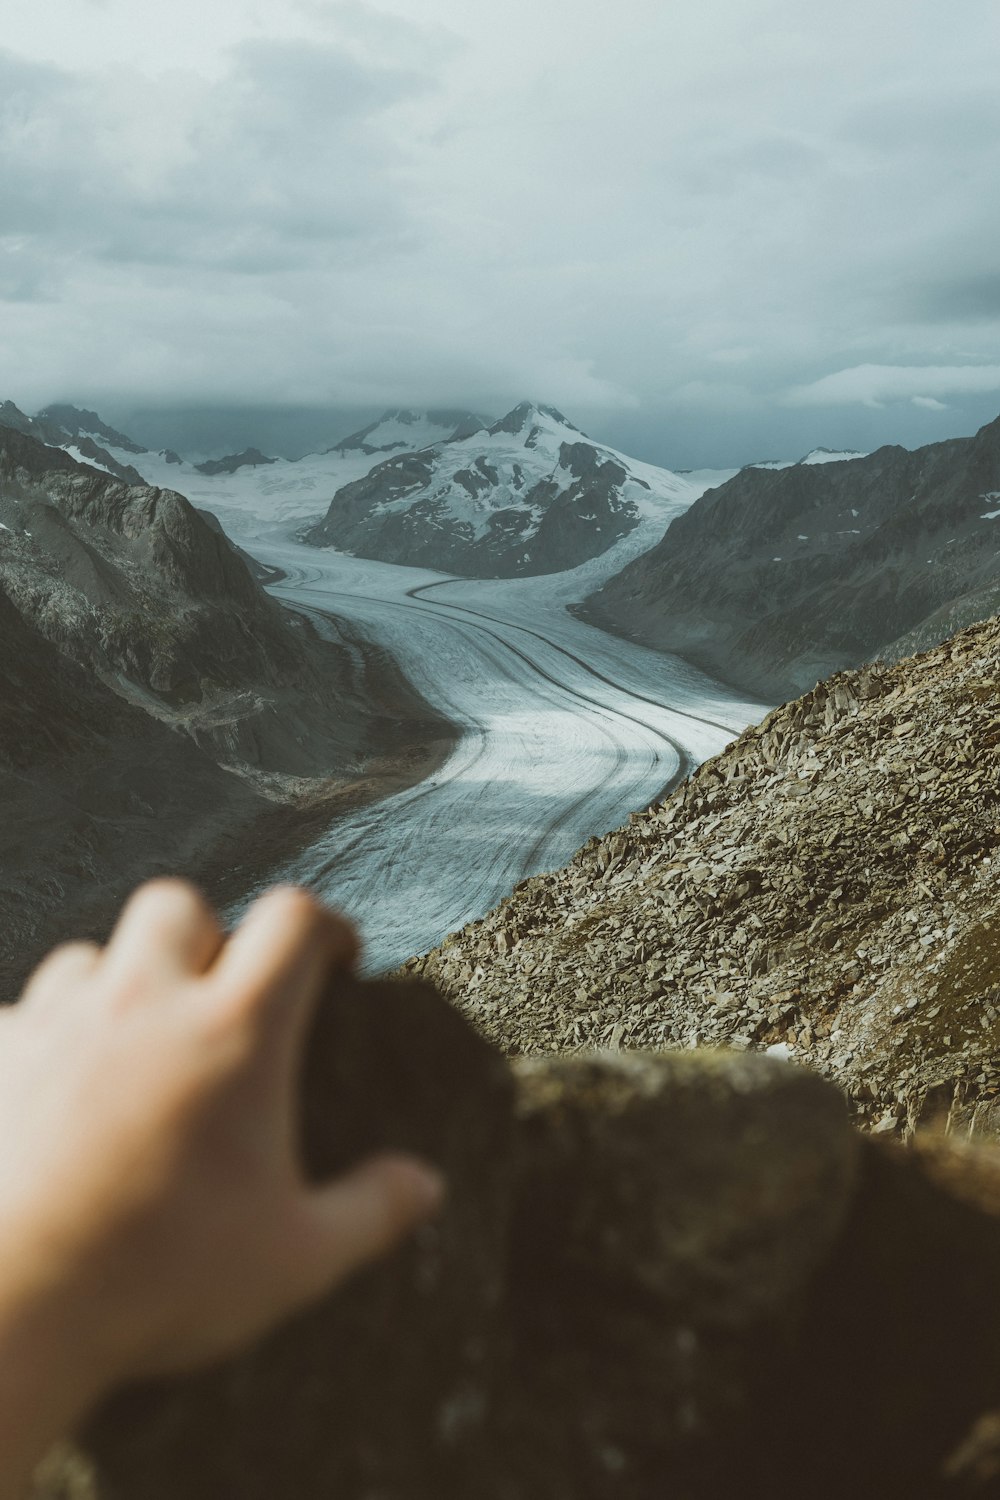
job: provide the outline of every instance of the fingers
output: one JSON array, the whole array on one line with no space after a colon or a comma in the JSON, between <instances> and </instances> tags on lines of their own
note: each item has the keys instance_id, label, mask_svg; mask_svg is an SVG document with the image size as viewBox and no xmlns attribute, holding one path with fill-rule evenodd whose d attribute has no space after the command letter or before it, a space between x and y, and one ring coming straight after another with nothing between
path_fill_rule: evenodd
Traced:
<instances>
[{"instance_id":1,"label":"fingers","mask_svg":"<svg viewBox=\"0 0 1000 1500\"><path fill-rule=\"evenodd\" d=\"M180 880L157 880L140 887L127 902L105 952L106 973L111 984L145 975L173 981L203 974L215 958L224 939L215 916L194 887Z\"/></svg>"},{"instance_id":2,"label":"fingers","mask_svg":"<svg viewBox=\"0 0 1000 1500\"><path fill-rule=\"evenodd\" d=\"M357 956L359 944L354 928L344 919L324 908L303 890L286 886L270 892L253 905L237 931L226 945L212 971L213 984L250 1014L263 1014L283 1006L290 998L298 1002L296 1008L308 1012L323 980L332 969L350 967Z\"/></svg>"},{"instance_id":3,"label":"fingers","mask_svg":"<svg viewBox=\"0 0 1000 1500\"><path fill-rule=\"evenodd\" d=\"M307 1208L307 1231L303 1237L301 1273L303 1297L317 1296L365 1264L385 1254L407 1234L440 1209L445 1195L445 1182L438 1172L418 1159L403 1155L384 1155L365 1162L349 1174L310 1193Z\"/></svg>"},{"instance_id":4,"label":"fingers","mask_svg":"<svg viewBox=\"0 0 1000 1500\"><path fill-rule=\"evenodd\" d=\"M31 976L22 994L21 1003L31 1003L36 1007L42 1000L58 1002L68 999L74 988L93 974L102 953L96 943L78 942L61 945L48 954Z\"/></svg>"}]
</instances>

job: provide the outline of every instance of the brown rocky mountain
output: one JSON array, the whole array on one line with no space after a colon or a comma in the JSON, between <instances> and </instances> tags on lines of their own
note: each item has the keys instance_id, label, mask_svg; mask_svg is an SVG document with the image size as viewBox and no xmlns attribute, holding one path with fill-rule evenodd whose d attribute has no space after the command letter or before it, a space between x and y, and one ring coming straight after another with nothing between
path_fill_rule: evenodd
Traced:
<instances>
[{"instance_id":1,"label":"brown rocky mountain","mask_svg":"<svg viewBox=\"0 0 1000 1500\"><path fill-rule=\"evenodd\" d=\"M632 563L588 600L581 613L598 625L690 659L711 674L773 701L800 693L831 673L883 654L890 659L934 644L958 628L994 613L1000 601L1000 425L1000 418L971 437L934 444L912 452L893 446L850 461L798 464L778 470L747 468L674 519L660 543Z\"/></svg>"},{"instance_id":2,"label":"brown rocky mountain","mask_svg":"<svg viewBox=\"0 0 1000 1500\"><path fill-rule=\"evenodd\" d=\"M1000 1130L1000 886L1000 620L969 628L924 656L838 675L773 713L700 769L664 803L632 817L626 828L586 845L565 869L526 881L498 908L407 968L438 983L488 1037L509 1052L531 1054L604 1048L729 1046L754 1051L776 1046L845 1089L859 1118L879 1132L908 1134L918 1122L940 1115L965 1130Z\"/></svg>"}]
</instances>

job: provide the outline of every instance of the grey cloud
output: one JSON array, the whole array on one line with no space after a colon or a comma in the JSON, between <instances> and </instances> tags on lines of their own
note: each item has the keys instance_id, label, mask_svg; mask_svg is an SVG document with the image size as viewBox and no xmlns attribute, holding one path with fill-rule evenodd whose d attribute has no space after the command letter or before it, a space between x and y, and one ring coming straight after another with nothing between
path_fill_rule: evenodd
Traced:
<instances>
[{"instance_id":1,"label":"grey cloud","mask_svg":"<svg viewBox=\"0 0 1000 1500\"><path fill-rule=\"evenodd\" d=\"M156 129L156 111L171 104L150 85L148 121L134 121L137 139L96 142L93 120L101 115L101 81L73 80L63 73L0 55L0 235L25 237L22 255L42 263L82 253L119 264L196 266L206 270L260 275L356 255L358 242L405 242L411 232L405 203L392 176L398 153L378 127L381 112L429 87L429 80L410 71L372 68L332 48L296 42L247 42L236 50L232 72L220 85L205 80L194 101L181 160L163 165L151 181L136 182L128 157L142 158L142 131Z\"/></svg>"},{"instance_id":2,"label":"grey cloud","mask_svg":"<svg viewBox=\"0 0 1000 1500\"><path fill-rule=\"evenodd\" d=\"M0 57L0 297L5 297L0 380L22 404L61 397L94 407L124 390L150 401L211 397L241 404L469 405L495 412L531 393L557 404L599 436L679 466L937 438L997 414L1000 394L961 372L997 363L1000 136L1000 15L995 0L965 0L961 27L932 0L826 0L702 0L697 7L628 0L612 18L602 0L505 0L503 13L462 0L215 0L172 0L168 62L122 68L114 29L145 9L134 0L76 19L77 0L49 0L65 31L76 27L108 68L88 73L67 39L65 69ZM200 14L217 24L207 58Z\"/></svg>"},{"instance_id":3,"label":"grey cloud","mask_svg":"<svg viewBox=\"0 0 1000 1500\"><path fill-rule=\"evenodd\" d=\"M926 162L945 156L967 163L984 152L994 153L1000 125L1000 99L995 90L970 86L960 91L920 80L884 96L852 105L837 133L841 139L870 151L915 156Z\"/></svg>"},{"instance_id":4,"label":"grey cloud","mask_svg":"<svg viewBox=\"0 0 1000 1500\"><path fill-rule=\"evenodd\" d=\"M1000 322L1000 273L992 270L981 273L929 283L910 295L907 300L907 311L916 318L926 322L966 323Z\"/></svg>"},{"instance_id":5,"label":"grey cloud","mask_svg":"<svg viewBox=\"0 0 1000 1500\"><path fill-rule=\"evenodd\" d=\"M828 170L826 153L814 144L789 134L769 133L753 139L709 148L698 154L697 162L673 174L691 193L729 195L736 190L743 191L760 181L788 185Z\"/></svg>"},{"instance_id":6,"label":"grey cloud","mask_svg":"<svg viewBox=\"0 0 1000 1500\"><path fill-rule=\"evenodd\" d=\"M808 384L792 388L784 398L790 406L829 406L859 404L873 406L896 401L912 401L919 397L922 405L944 394L961 395L1000 392L1000 365L972 364L948 366L892 365L865 364L834 372Z\"/></svg>"}]
</instances>

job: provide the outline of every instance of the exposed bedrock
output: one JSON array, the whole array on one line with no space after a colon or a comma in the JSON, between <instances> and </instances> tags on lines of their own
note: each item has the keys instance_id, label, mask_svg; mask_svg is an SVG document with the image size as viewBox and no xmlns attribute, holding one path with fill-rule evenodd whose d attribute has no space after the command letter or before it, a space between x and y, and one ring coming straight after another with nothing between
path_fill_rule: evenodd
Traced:
<instances>
[{"instance_id":1,"label":"exposed bedrock","mask_svg":"<svg viewBox=\"0 0 1000 1500\"><path fill-rule=\"evenodd\" d=\"M93 1422L78 1454L54 1458L41 1494L131 1500L582 1500L899 1497L1000 1493L994 1484L971 1488L971 1474L990 1472L988 1411L1000 1402L1000 1169L994 1156L908 1150L854 1134L836 1090L813 1075L767 1059L729 1053L589 1055L509 1065L426 985L332 986L309 1048L303 1126L309 1170L319 1178L384 1145L419 1150L444 1166L452 1188L443 1218L398 1254L228 1365L196 1377L151 1385L117 1396Z\"/></svg>"}]
</instances>

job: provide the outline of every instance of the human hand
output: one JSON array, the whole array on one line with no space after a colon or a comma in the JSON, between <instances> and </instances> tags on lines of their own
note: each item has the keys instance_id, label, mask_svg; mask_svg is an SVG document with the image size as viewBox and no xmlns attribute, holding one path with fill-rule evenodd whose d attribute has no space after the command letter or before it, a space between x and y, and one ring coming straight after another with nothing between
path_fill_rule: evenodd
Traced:
<instances>
[{"instance_id":1,"label":"human hand","mask_svg":"<svg viewBox=\"0 0 1000 1500\"><path fill-rule=\"evenodd\" d=\"M305 1183L298 1158L298 1082L303 1041L315 1002L332 968L350 966L358 949L353 930L299 890L277 889L258 901L228 942L199 896L181 882L155 882L132 896L106 949L77 943L54 951L31 978L20 1004L0 1012L0 1410L6 1393L5 1358L13 1350L22 1366L47 1348L61 1366L53 1389L76 1371L59 1401L65 1419L75 1419L94 1399L125 1379L187 1369L223 1357L382 1252L436 1207L443 1191L436 1172L407 1157L379 1157L326 1186Z\"/></svg>"}]
</instances>

